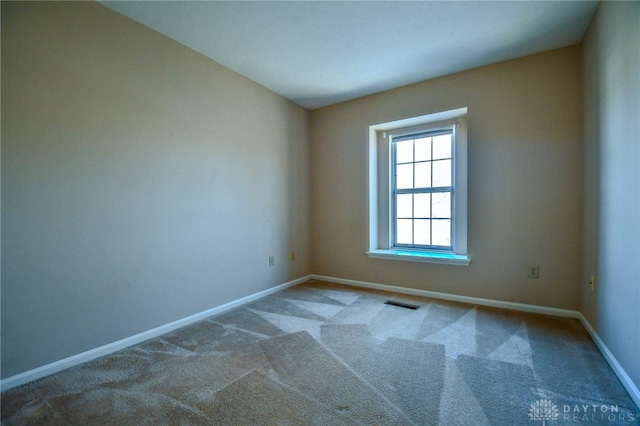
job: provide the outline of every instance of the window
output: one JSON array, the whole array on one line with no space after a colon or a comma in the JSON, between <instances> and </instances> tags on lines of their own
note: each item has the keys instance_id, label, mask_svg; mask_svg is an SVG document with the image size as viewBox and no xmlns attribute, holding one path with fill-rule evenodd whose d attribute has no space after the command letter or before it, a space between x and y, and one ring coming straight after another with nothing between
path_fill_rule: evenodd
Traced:
<instances>
[{"instance_id":1,"label":"window","mask_svg":"<svg viewBox=\"0 0 640 426\"><path fill-rule=\"evenodd\" d=\"M377 258L468 265L466 233L467 214L466 141L466 108L370 126L370 173L369 177L370 221L370 239L368 257Z\"/></svg>"},{"instance_id":2,"label":"window","mask_svg":"<svg viewBox=\"0 0 640 426\"><path fill-rule=\"evenodd\" d=\"M452 251L452 236L453 151L452 146L453 128L449 128L425 133L411 134L391 139L392 153L392 189L393 215L392 219L394 247L404 247L434 249Z\"/></svg>"}]
</instances>

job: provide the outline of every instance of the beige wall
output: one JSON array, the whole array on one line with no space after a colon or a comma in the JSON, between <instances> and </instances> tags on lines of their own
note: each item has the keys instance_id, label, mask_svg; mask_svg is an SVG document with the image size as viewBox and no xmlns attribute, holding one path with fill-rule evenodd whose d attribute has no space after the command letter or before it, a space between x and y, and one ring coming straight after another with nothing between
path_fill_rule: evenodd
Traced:
<instances>
[{"instance_id":1,"label":"beige wall","mask_svg":"<svg viewBox=\"0 0 640 426\"><path fill-rule=\"evenodd\" d=\"M640 2L602 2L584 40L585 156L585 194L584 261L582 285L582 311L636 386L640 388L640 107ZM590 274L596 277L594 292L587 285Z\"/></svg>"},{"instance_id":2,"label":"beige wall","mask_svg":"<svg viewBox=\"0 0 640 426\"><path fill-rule=\"evenodd\" d=\"M311 112L312 234L313 271L317 274L477 297L579 310L582 249L582 142L581 47L569 47L448 76L317 110ZM374 124L468 106L468 253L473 262L467 267L414 263L366 258L368 231L368 126ZM528 263L540 264L540 279L527 278Z\"/></svg>"},{"instance_id":3,"label":"beige wall","mask_svg":"<svg viewBox=\"0 0 640 426\"><path fill-rule=\"evenodd\" d=\"M2 3L2 377L7 377L150 329L311 273L308 244L309 216L309 112L192 51L94 2ZM268 267L268 255L276 255L276 266ZM289 250L296 250L296 262L288 261Z\"/></svg>"}]
</instances>

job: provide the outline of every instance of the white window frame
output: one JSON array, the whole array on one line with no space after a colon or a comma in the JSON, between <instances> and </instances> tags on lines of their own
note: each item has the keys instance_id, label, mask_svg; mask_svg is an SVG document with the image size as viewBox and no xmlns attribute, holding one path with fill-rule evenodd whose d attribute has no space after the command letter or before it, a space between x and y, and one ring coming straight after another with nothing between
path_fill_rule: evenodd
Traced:
<instances>
[{"instance_id":1,"label":"white window frame","mask_svg":"<svg viewBox=\"0 0 640 426\"><path fill-rule=\"evenodd\" d=\"M471 261L467 254L467 126L466 122L467 108L457 109L373 125L369 127L369 248L366 254L371 258L433 263L467 266ZM394 207L392 185L391 142L394 136L423 132L455 126L454 136L453 185L452 220L453 224L452 235L452 243L453 251L447 251L434 249L393 247L394 239L393 209Z\"/></svg>"}]
</instances>

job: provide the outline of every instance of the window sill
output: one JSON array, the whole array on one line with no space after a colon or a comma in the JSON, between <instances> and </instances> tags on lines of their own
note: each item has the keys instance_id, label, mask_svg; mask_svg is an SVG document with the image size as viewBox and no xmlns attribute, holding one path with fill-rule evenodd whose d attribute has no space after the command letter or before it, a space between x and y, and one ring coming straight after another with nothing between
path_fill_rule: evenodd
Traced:
<instances>
[{"instance_id":1,"label":"window sill","mask_svg":"<svg viewBox=\"0 0 640 426\"><path fill-rule=\"evenodd\" d=\"M460 255L444 253L424 252L404 250L382 249L367 251L366 253L369 258L405 261L444 264L462 266L468 266L472 260L465 255Z\"/></svg>"}]
</instances>

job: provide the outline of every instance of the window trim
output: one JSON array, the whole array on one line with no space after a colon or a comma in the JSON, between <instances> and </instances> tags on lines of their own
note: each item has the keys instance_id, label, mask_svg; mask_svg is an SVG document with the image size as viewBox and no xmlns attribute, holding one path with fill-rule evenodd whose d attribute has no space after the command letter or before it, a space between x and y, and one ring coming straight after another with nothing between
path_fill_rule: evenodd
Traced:
<instances>
[{"instance_id":1,"label":"window trim","mask_svg":"<svg viewBox=\"0 0 640 426\"><path fill-rule=\"evenodd\" d=\"M466 124L467 108L459 108L452 110L373 125L369 127L369 248L366 253L370 258L459 265L467 266L471 261L467 254L467 128ZM456 125L455 135L453 171L454 181L452 185L455 189L452 216L454 224L452 231L452 243L453 251L419 248L393 247L393 225L391 221L393 215L391 162L391 139L399 136L444 128Z\"/></svg>"}]
</instances>

